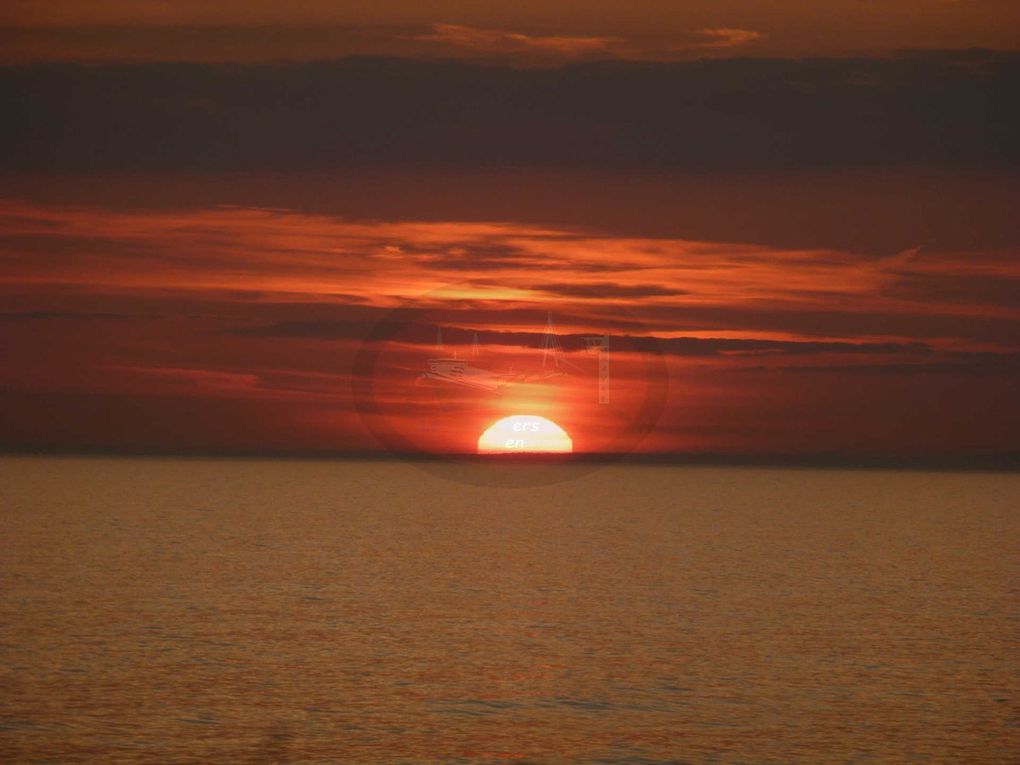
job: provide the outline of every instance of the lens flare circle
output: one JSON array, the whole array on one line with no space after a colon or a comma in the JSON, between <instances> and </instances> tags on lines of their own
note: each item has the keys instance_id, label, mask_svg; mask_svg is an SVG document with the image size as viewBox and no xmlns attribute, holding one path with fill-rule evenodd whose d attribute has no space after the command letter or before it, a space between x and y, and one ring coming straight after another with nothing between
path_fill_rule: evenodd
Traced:
<instances>
[{"instance_id":1,"label":"lens flare circle","mask_svg":"<svg viewBox=\"0 0 1020 765\"><path fill-rule=\"evenodd\" d=\"M502 418L491 425L479 436L477 449L479 454L548 453L569 453L573 451L572 438L558 425L549 419L535 415L519 414Z\"/></svg>"}]
</instances>

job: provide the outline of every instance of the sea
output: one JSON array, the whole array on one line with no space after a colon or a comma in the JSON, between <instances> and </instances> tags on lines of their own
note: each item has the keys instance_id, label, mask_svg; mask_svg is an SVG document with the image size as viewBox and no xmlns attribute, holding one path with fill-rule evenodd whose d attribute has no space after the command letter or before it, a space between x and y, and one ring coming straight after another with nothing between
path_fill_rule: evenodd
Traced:
<instances>
[{"instance_id":1,"label":"sea","mask_svg":"<svg viewBox=\"0 0 1020 765\"><path fill-rule=\"evenodd\" d=\"M501 466L464 463L458 478L416 463L388 460L0 457L0 763L577 763L607 765L803 763L1020 763L1020 474L652 465L556 466L556 480L532 481L528 465L514 465L507 481L475 480Z\"/></svg>"}]
</instances>

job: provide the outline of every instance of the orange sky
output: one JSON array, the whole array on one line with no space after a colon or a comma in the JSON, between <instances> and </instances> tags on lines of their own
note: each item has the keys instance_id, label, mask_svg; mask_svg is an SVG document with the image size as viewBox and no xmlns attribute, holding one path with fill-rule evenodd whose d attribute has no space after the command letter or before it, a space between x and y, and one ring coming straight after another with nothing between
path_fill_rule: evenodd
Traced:
<instances>
[{"instance_id":1,"label":"orange sky","mask_svg":"<svg viewBox=\"0 0 1020 765\"><path fill-rule=\"evenodd\" d=\"M545 415L567 427L579 450L889 453L996 452L1009 447L1018 412L1013 396L1020 311L1012 296L1020 271L1011 250L915 246L870 257L837 246L793 248L746 241L713 241L622 233L586 226L489 220L370 219L247 205L142 207L9 200L0 209L4 227L0 281L6 437L16 443L89 447L237 450L335 450L389 447L441 452L470 450L480 431L497 418L522 411ZM529 373L531 379L493 395L420 381L438 326L446 327L446 351L468 355L473 332L481 333L481 366ZM612 407L597 404L594 359L582 353L577 334L613 334ZM541 379L539 345L549 311L571 363L563 377ZM411 304L421 312L378 342L365 337L390 310ZM660 399L661 420L638 444L642 407ZM658 338L660 355L650 358L641 338ZM369 343L371 366L358 361ZM995 418L978 416L995 402Z\"/></svg>"},{"instance_id":2,"label":"orange sky","mask_svg":"<svg viewBox=\"0 0 1020 765\"><path fill-rule=\"evenodd\" d=\"M969 458L1020 452L1020 269L1018 109L1020 6L1013 0L769 0L567 2L163 2L19 0L0 7L0 302L0 448L205 452L471 451L485 426L522 411L549 417L567 429L578 451ZM468 354L477 332L480 365L515 382L493 393L422 381L441 326L449 353ZM610 335L611 405L599 402L596 358L583 350L584 336ZM550 314L563 347L561 375L542 367L541 339Z\"/></svg>"},{"instance_id":3,"label":"orange sky","mask_svg":"<svg viewBox=\"0 0 1020 765\"><path fill-rule=\"evenodd\" d=\"M8 61L57 60L153 60L226 61L302 60L364 54L510 59L525 63L552 63L579 58L669 59L725 55L805 56L868 55L903 49L954 49L978 47L1015 51L1020 43L1020 12L1014 0L829 0L807 3L796 0L694 0L680 3L670 0L589 1L584 3L415 1L249 3L238 1L212 3L184 0L144 3L110 0L96 2L13 0L0 11L4 56Z\"/></svg>"}]
</instances>

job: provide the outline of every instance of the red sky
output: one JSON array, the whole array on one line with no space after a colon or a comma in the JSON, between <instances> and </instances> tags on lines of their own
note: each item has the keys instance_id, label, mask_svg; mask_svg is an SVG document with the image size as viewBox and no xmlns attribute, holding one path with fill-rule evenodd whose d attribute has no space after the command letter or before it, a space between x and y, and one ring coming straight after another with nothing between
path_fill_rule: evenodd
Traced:
<instances>
[{"instance_id":1,"label":"red sky","mask_svg":"<svg viewBox=\"0 0 1020 765\"><path fill-rule=\"evenodd\" d=\"M4 154L0 163L0 443L4 448L206 452L470 451L486 425L510 413L541 413L566 427L578 450L969 457L1020 451L1020 233L1014 221L1019 198L1016 4L1003 2L705 2L684 4L641 3L361 3L11 3L0 17L8 65L0 69ZM480 365L520 378L496 394L421 382L438 326L445 329L446 353L467 354L477 332ZM611 405L598 403L595 358L581 349L583 335L611 335ZM550 313L564 349L564 376L542 376L540 345Z\"/></svg>"},{"instance_id":2,"label":"red sky","mask_svg":"<svg viewBox=\"0 0 1020 765\"><path fill-rule=\"evenodd\" d=\"M373 448L372 426L421 450L469 450L486 423L518 411L545 414L569 429L579 450L619 450L646 401L668 396L660 420L639 449L674 451L972 454L1005 451L1015 446L1018 307L1015 298L1020 275L1009 231L984 232L991 246L961 250L953 245L953 225L934 232L946 245L889 247L870 255L834 244L794 247L751 241L717 241L641 231L641 220L607 225L545 222L494 218L456 200L466 219L432 215L386 220L255 204L185 204L165 198L153 207L115 201L107 178L105 201L75 204L37 191L4 203L3 295L4 419L8 445L227 450L333 450ZM539 372L541 336L548 311L561 334L613 333L612 409L596 404L594 362L565 337L569 376L510 387L497 395L423 384L417 379L433 350L434 326L445 326L447 347L468 355L472 331L480 332L482 366ZM370 329L392 309L409 304L424 311L380 345L367 394L385 422L364 419L351 392L352 367ZM970 189L944 188L930 211L966 215L975 191L996 188L990 181L972 180ZM644 365L639 343L624 336L659 338L668 379ZM895 190L938 182L931 175L883 181ZM848 195L855 182L846 178L829 193ZM145 183L136 178L130 196L144 200ZM68 180L63 194L79 198L84 192ZM297 187L324 183L314 178L288 180ZM187 179L173 193L191 199ZM1000 204L1016 192L999 186ZM377 179L380 206L391 206ZM575 197L590 194L576 178ZM812 183L787 178L787 189ZM235 184L224 177L222 195Z\"/></svg>"}]
</instances>

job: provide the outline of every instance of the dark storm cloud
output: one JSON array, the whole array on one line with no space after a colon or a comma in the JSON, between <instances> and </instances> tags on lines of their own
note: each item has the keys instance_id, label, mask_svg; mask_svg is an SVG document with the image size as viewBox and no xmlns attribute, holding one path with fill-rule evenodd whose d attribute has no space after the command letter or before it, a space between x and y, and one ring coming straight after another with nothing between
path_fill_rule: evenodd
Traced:
<instances>
[{"instance_id":1,"label":"dark storm cloud","mask_svg":"<svg viewBox=\"0 0 1020 765\"><path fill-rule=\"evenodd\" d=\"M5 116L0 132L5 149L1 166L10 169L136 169L257 170L368 166L470 168L537 166L564 168L778 168L913 163L1016 167L1019 159L1020 108L1015 97L1020 55L966 52L904 55L885 59L735 59L662 64L607 62L534 70L460 63L365 58L287 66L236 66L161 64L130 66L40 65L0 69L0 106Z\"/></svg>"}]
</instances>

